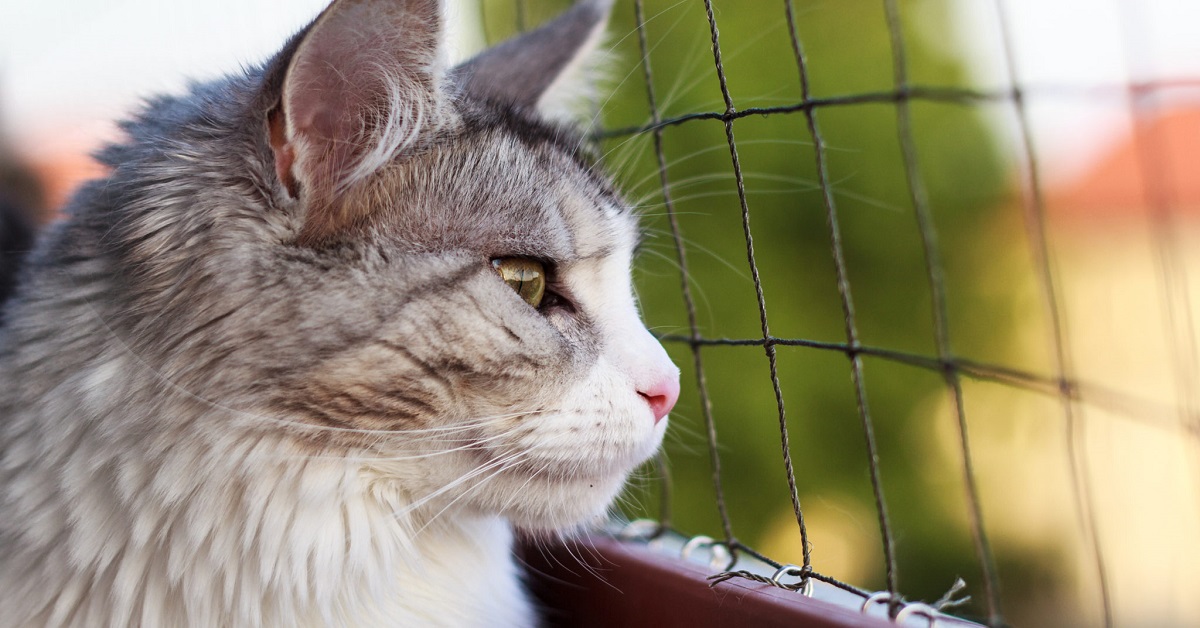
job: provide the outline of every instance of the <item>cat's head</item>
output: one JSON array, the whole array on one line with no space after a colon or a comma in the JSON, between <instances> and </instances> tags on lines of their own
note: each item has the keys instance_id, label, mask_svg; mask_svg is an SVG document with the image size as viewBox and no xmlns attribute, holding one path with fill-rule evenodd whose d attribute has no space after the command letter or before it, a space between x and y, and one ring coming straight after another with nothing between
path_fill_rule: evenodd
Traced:
<instances>
[{"instance_id":1,"label":"cat's head","mask_svg":"<svg viewBox=\"0 0 1200 628\"><path fill-rule=\"evenodd\" d=\"M189 102L162 100L128 128L137 141L108 151L116 172L110 186L126 197L115 229L130 276L125 288L134 350L190 396L237 410L238 428L286 431L309 453L340 452L362 460L383 493L399 492L433 506L503 514L527 530L557 529L603 513L631 470L657 450L679 390L677 369L640 320L629 271L639 232L633 211L580 149L581 136L547 116L598 41L611 1L582 1L553 22L451 69L442 63L442 10L437 0L338 0L259 73L195 92Z\"/></svg>"}]
</instances>

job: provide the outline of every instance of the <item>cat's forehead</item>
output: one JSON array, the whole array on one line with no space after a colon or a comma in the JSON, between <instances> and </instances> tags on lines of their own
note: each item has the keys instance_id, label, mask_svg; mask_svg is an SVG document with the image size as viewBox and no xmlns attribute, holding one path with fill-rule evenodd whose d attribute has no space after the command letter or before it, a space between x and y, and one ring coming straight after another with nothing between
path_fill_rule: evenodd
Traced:
<instances>
[{"instance_id":1,"label":"cat's forehead","mask_svg":"<svg viewBox=\"0 0 1200 628\"><path fill-rule=\"evenodd\" d=\"M631 251L637 236L636 218L605 177L577 156L579 139L565 135L556 136L551 128L501 124L468 126L421 155L394 165L379 181L368 202L384 203L381 227L402 240L426 248L472 249L486 255L524 255L566 261L599 257L618 251Z\"/></svg>"}]
</instances>

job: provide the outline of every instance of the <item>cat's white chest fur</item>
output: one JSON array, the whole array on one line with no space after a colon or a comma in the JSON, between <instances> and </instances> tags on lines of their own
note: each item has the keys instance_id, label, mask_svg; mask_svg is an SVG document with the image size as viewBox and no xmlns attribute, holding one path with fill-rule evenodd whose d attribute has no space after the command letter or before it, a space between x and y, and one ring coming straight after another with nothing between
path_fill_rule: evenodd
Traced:
<instances>
[{"instance_id":1,"label":"cat's white chest fur","mask_svg":"<svg viewBox=\"0 0 1200 628\"><path fill-rule=\"evenodd\" d=\"M7 564L0 567L0 586L7 594L0 597L0 617L24 619L16 625L119 626L531 626L537 623L512 554L512 534L507 521L431 503L414 510L400 478L381 479L369 470L341 460L306 459L260 440L256 446L234 445L225 450L185 445L154 453L152 443L141 443L148 456L107 457L86 447L71 454L82 461L56 470L30 469L23 477L27 508L8 513L42 526L33 532L56 540L25 538L27 552L9 550ZM41 452L55 459L61 452Z\"/></svg>"},{"instance_id":2,"label":"cat's white chest fur","mask_svg":"<svg viewBox=\"0 0 1200 628\"><path fill-rule=\"evenodd\" d=\"M458 511L449 516L443 516L455 506L438 504L433 509L421 508L424 517L406 510L405 502L386 489L356 495L350 502L340 517L335 513L324 522L332 531L330 541L341 546L329 548L327 565L314 564L313 582L320 580L324 568L336 579L351 573L362 573L361 585L352 581L339 583L338 601L318 609L318 616L308 618L316 626L331 625L325 613L340 607L348 609L342 621L334 621L332 625L378 626L534 626L538 622L523 587L522 575L513 558L513 534L509 523L498 517ZM356 509L364 520L352 520Z\"/></svg>"},{"instance_id":3,"label":"cat's white chest fur","mask_svg":"<svg viewBox=\"0 0 1200 628\"><path fill-rule=\"evenodd\" d=\"M460 517L427 528L408 539L409 531L384 520L362 523L375 529L374 535L391 533L393 537L381 543L377 539L367 554L354 557L358 564L348 564L339 557L328 564L312 563L312 579L330 578L329 600L321 600L307 613L292 620L282 618L278 625L317 626L440 626L452 627L497 626L527 627L538 623L522 585L522 578L512 553L512 534L508 523L494 516L473 518ZM329 526L337 530L344 522L328 521ZM338 548L329 548L328 557L336 554ZM345 576L359 572L359 578ZM338 542L335 533L330 542Z\"/></svg>"},{"instance_id":4,"label":"cat's white chest fur","mask_svg":"<svg viewBox=\"0 0 1200 628\"><path fill-rule=\"evenodd\" d=\"M522 586L520 577L511 552L511 533L506 524L495 517L473 521L454 533L433 535L424 542L416 541L427 558L414 569L401 571L397 590L407 591L407 596L395 613L384 613L383 617L394 617L401 613L411 615L415 625L480 626L532 626L537 623Z\"/></svg>"}]
</instances>

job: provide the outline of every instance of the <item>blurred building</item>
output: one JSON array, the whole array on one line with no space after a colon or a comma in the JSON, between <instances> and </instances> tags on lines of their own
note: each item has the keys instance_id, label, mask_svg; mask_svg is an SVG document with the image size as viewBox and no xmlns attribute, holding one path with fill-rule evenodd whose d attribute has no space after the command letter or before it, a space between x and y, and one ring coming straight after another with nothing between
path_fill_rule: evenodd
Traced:
<instances>
[{"instance_id":1,"label":"blurred building","mask_svg":"<svg viewBox=\"0 0 1200 628\"><path fill-rule=\"evenodd\" d=\"M1052 555L1072 572L1011 617L1030 617L1032 625L1096 625L1102 618L1095 555L1079 510L1089 494L1116 625L1200 626L1200 608L1193 596L1200 583L1200 468L1196 331L1200 320L1200 107L1149 112L1080 177L1046 192L1046 210L1070 366L1081 385L1082 402L1074 405L1078 490L1072 482L1067 423L1061 404L1051 396L981 387L970 416L987 517L1001 554L1019 547ZM1050 340L1041 303L1028 302L1016 350L1047 352ZM957 452L956 435L947 431L941 439L947 451Z\"/></svg>"},{"instance_id":2,"label":"blurred building","mask_svg":"<svg viewBox=\"0 0 1200 628\"><path fill-rule=\"evenodd\" d=\"M1200 320L1200 108L1146 112L1127 137L1080 180L1049 197L1076 368L1080 380L1125 393L1126 398L1104 401L1102 394L1086 407L1086 436L1097 519L1119 623L1127 625L1200 625L1200 606L1193 597L1200 580L1200 545L1194 541L1200 528L1200 457L1196 445L1200 430L1196 332Z\"/></svg>"}]
</instances>

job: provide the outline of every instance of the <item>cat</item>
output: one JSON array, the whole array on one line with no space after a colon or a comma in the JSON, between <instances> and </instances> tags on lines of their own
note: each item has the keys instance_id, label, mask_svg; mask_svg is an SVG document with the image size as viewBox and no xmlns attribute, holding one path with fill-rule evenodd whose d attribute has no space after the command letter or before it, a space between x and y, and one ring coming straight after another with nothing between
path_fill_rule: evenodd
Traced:
<instances>
[{"instance_id":1,"label":"cat","mask_svg":"<svg viewBox=\"0 0 1200 628\"><path fill-rule=\"evenodd\" d=\"M511 546L516 535L550 539L604 516L631 471L658 448L679 391L678 370L640 319L629 269L638 237L637 216L583 148L580 132L563 123L561 105L577 92L607 22L612 0L582 0L545 25L452 68L444 60L443 9L437 0L336 0L262 67L150 100L122 129L127 137L97 153L111 173L82 187L26 259L0 331L0 624L20 626L532 626L539 622Z\"/></svg>"}]
</instances>

